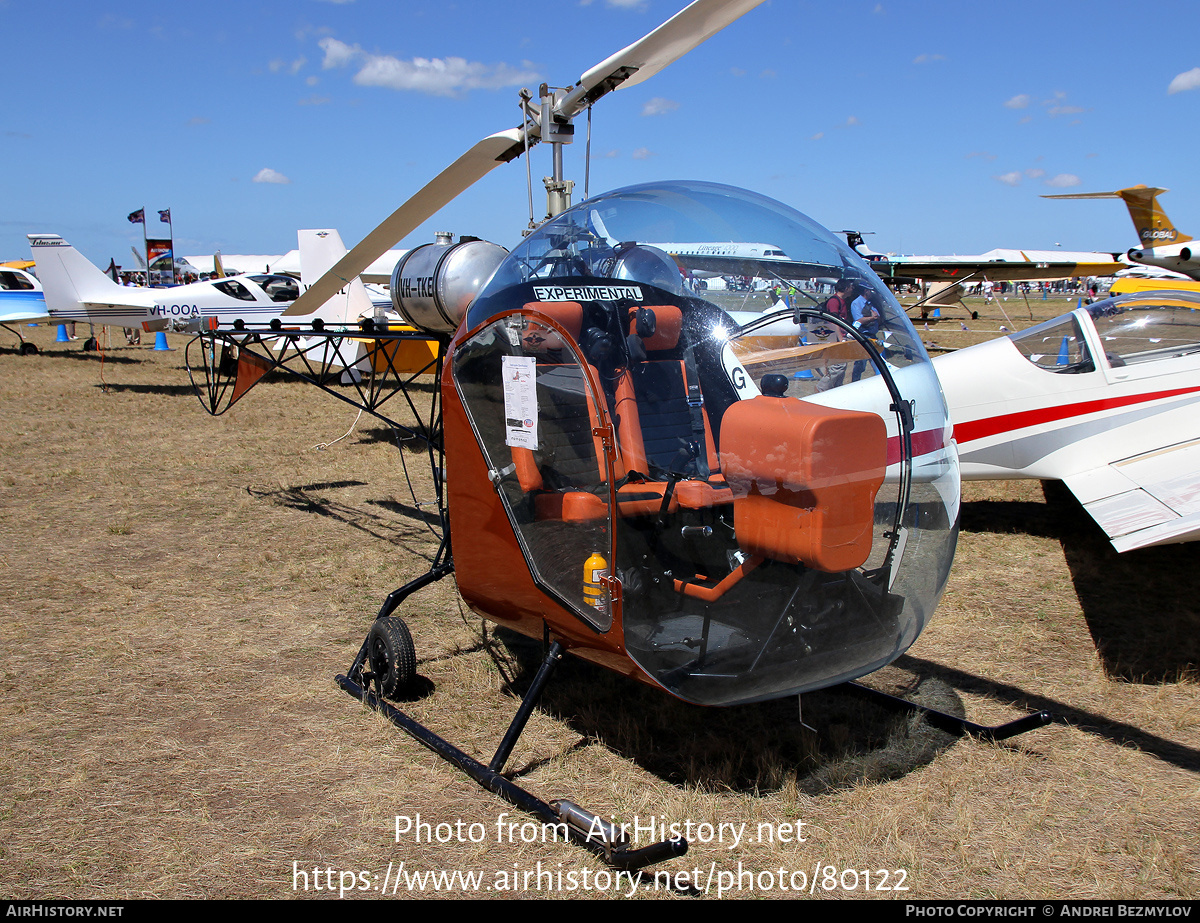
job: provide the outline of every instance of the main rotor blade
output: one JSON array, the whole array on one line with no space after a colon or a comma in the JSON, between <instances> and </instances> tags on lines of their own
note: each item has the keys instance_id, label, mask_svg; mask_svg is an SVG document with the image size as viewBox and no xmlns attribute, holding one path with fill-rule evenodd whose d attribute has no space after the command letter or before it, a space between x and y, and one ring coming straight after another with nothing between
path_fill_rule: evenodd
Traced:
<instances>
[{"instance_id":1,"label":"main rotor blade","mask_svg":"<svg viewBox=\"0 0 1200 923\"><path fill-rule=\"evenodd\" d=\"M520 128L494 134L478 142L402 205L369 234L294 302L282 315L291 316L311 314L383 254L458 195L501 163L511 159L523 151L523 136Z\"/></svg>"},{"instance_id":2,"label":"main rotor blade","mask_svg":"<svg viewBox=\"0 0 1200 923\"><path fill-rule=\"evenodd\" d=\"M479 142L400 207L347 254L282 313L285 317L311 314L374 261L433 214L501 163L511 160L524 151L527 132L530 147L541 139L541 128L533 121L524 126L492 135ZM634 85L649 78L764 0L696 0L650 33L589 70L556 107L556 115L570 119L614 88Z\"/></svg>"},{"instance_id":3,"label":"main rotor blade","mask_svg":"<svg viewBox=\"0 0 1200 923\"><path fill-rule=\"evenodd\" d=\"M571 119L593 102L611 90L635 85L649 78L764 1L762 0L696 0L680 12L645 36L586 71L556 109L558 115Z\"/></svg>"}]
</instances>

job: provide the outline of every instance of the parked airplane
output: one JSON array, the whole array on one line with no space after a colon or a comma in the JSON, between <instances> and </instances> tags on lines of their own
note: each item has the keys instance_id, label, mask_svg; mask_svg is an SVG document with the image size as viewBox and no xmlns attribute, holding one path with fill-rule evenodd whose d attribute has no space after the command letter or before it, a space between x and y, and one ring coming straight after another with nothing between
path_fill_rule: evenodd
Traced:
<instances>
[{"instance_id":1,"label":"parked airplane","mask_svg":"<svg viewBox=\"0 0 1200 923\"><path fill-rule=\"evenodd\" d=\"M140 328L149 331L172 329L198 329L211 325L231 326L239 320L249 323L265 323L277 317L301 295L301 283L286 274L267 273L215 279L167 288L143 288L118 285L62 238L51 234L32 234L27 236L45 288L46 304L51 318L62 322L81 321L99 325ZM346 250L335 230L299 231L301 249L311 268L309 278L319 278ZM333 322L356 320L362 310L370 310L370 299L355 290L363 284L357 280L335 292L314 315Z\"/></svg>"},{"instance_id":2,"label":"parked airplane","mask_svg":"<svg viewBox=\"0 0 1200 923\"><path fill-rule=\"evenodd\" d=\"M890 286L917 284L933 287L931 293L920 302L923 319L936 306L956 303L962 298L964 284L1006 281L1044 281L1114 275L1127 267L1111 253L1005 249L997 248L980 255L964 256L891 256L867 251L861 232L842 231L851 247L862 256Z\"/></svg>"},{"instance_id":3,"label":"parked airplane","mask_svg":"<svg viewBox=\"0 0 1200 923\"><path fill-rule=\"evenodd\" d=\"M300 267L298 249L284 254L228 254L218 253L212 256L191 255L183 258L198 264L213 259L214 272L219 276L234 275L250 272L274 273L298 276ZM360 273L360 277L365 284L387 285L392 269L408 250L390 250Z\"/></svg>"},{"instance_id":4,"label":"parked airplane","mask_svg":"<svg viewBox=\"0 0 1200 923\"><path fill-rule=\"evenodd\" d=\"M38 350L34 343L26 341L19 328L11 325L41 321L47 319L47 310L41 283L33 274L24 269L0 264L0 325L19 338L21 355L37 354Z\"/></svg>"},{"instance_id":5,"label":"parked airplane","mask_svg":"<svg viewBox=\"0 0 1200 923\"><path fill-rule=\"evenodd\" d=\"M1109 192L1046 195L1042 197L1057 199L1079 199L1120 198L1125 202L1135 227L1140 245L1127 251L1126 256L1133 262L1182 274L1192 279L1200 280L1200 248L1190 243L1193 239L1176 228L1157 201L1157 196L1170 190L1162 188L1138 185Z\"/></svg>"},{"instance_id":6,"label":"parked airplane","mask_svg":"<svg viewBox=\"0 0 1200 923\"><path fill-rule=\"evenodd\" d=\"M1112 297L1015 334L936 357L933 362L949 405L963 479L1039 478L1063 480L1120 551L1200 539L1200 293L1154 290Z\"/></svg>"},{"instance_id":7,"label":"parked airplane","mask_svg":"<svg viewBox=\"0 0 1200 923\"><path fill-rule=\"evenodd\" d=\"M939 284L943 286L922 302L922 317L934 306L954 303L962 298L962 284L1004 281L1043 281L1113 275L1127 267L1111 253L1008 249L997 248L982 254L966 256L893 256L866 251L862 233L855 231L842 231L851 247L868 261L880 276L891 286L907 284Z\"/></svg>"}]
</instances>

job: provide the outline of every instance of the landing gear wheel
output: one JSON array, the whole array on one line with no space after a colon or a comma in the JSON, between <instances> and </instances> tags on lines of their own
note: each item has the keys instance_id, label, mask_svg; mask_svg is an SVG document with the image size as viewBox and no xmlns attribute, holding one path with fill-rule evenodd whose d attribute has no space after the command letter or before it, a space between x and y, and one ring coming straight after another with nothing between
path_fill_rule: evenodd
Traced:
<instances>
[{"instance_id":1,"label":"landing gear wheel","mask_svg":"<svg viewBox=\"0 0 1200 923\"><path fill-rule=\"evenodd\" d=\"M20 346L20 355L36 355L39 351L38 347L33 342L22 342Z\"/></svg>"},{"instance_id":2,"label":"landing gear wheel","mask_svg":"<svg viewBox=\"0 0 1200 923\"><path fill-rule=\"evenodd\" d=\"M374 620L368 639L368 652L371 671L379 677L381 691L387 697L394 698L395 694L409 685L416 675L416 660L415 649L409 630L401 617L389 616Z\"/></svg>"},{"instance_id":3,"label":"landing gear wheel","mask_svg":"<svg viewBox=\"0 0 1200 923\"><path fill-rule=\"evenodd\" d=\"M98 347L97 338L91 337L84 341L83 348L84 351L97 351Z\"/></svg>"}]
</instances>

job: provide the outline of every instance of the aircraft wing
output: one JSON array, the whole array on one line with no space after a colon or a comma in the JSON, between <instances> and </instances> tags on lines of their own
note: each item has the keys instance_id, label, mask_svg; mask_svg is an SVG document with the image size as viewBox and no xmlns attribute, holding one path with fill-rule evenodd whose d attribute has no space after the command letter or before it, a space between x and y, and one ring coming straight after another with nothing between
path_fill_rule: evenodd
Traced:
<instances>
[{"instance_id":1,"label":"aircraft wing","mask_svg":"<svg viewBox=\"0 0 1200 923\"><path fill-rule=\"evenodd\" d=\"M716 273L720 275L758 277L790 281L802 279L830 278L830 270L828 266L774 258L765 258L671 253L672 257L691 271Z\"/></svg>"},{"instance_id":2,"label":"aircraft wing","mask_svg":"<svg viewBox=\"0 0 1200 923\"><path fill-rule=\"evenodd\" d=\"M752 335L733 341L734 352L744 367L757 373L776 371L794 370L798 364L833 361L846 362L862 359L867 354L859 344L851 340L777 348L763 348Z\"/></svg>"},{"instance_id":3,"label":"aircraft wing","mask_svg":"<svg viewBox=\"0 0 1200 923\"><path fill-rule=\"evenodd\" d=\"M914 279L924 281L938 281L961 282L970 280L977 281L1024 281L1047 280L1077 277L1112 275L1128 267L1117 261L1087 263L1063 261L1059 262L1005 260L983 261L958 260L936 261L895 261L873 260L870 264L883 279Z\"/></svg>"},{"instance_id":4,"label":"aircraft wing","mask_svg":"<svg viewBox=\"0 0 1200 923\"><path fill-rule=\"evenodd\" d=\"M1108 535L1115 549L1120 552L1145 547L1200 539L1200 439L1144 453L1067 477L1064 481L1090 514Z\"/></svg>"}]
</instances>

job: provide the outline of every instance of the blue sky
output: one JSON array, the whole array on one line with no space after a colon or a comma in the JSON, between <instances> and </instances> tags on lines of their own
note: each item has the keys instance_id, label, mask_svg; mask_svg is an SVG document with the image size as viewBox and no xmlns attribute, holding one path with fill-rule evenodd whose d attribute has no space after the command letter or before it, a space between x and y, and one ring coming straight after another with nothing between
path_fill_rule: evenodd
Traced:
<instances>
[{"instance_id":1,"label":"blue sky","mask_svg":"<svg viewBox=\"0 0 1200 923\"><path fill-rule=\"evenodd\" d=\"M273 253L293 249L299 227L336 227L350 246L477 139L517 124L519 87L573 83L584 70L649 31L684 5L684 0L521 0L517 3L408 0L213 0L202 5L64 0L0 0L7 49L0 62L7 125L0 135L5 207L0 214L0 259L28 257L27 232L59 232L98 264L130 264L142 231L124 216L144 206L156 232L156 209L172 208L178 252ZM646 83L608 96L593 110L592 191L659 179L701 179L743 186L781 200L830 227L873 231L872 248L904 253L974 253L997 247L1121 250L1134 244L1132 225L1119 201L1043 201L1042 193L1109 190L1141 182L1171 188L1162 205L1181 228L1200 238L1200 174L1195 167L1200 109L1200 4L933 0L770 0ZM495 170L402 244L417 245L442 228L514 245L528 217L524 159ZM582 199L585 122L581 117L566 166ZM540 177L550 172L548 145L534 150L535 209L545 212Z\"/></svg>"}]
</instances>

